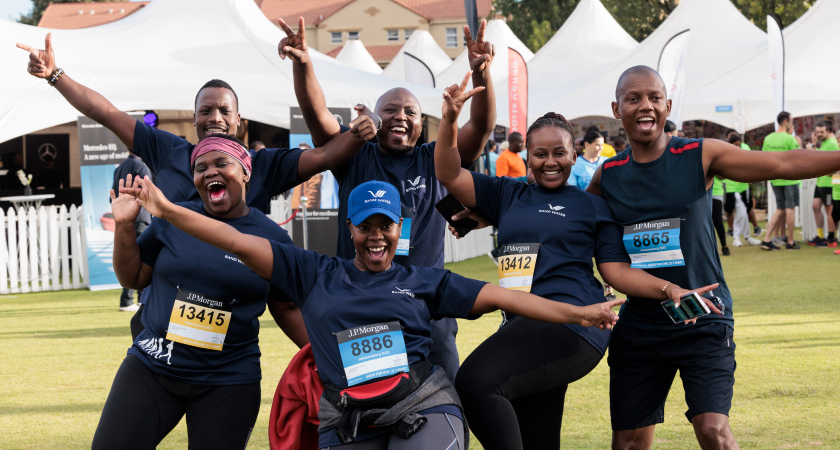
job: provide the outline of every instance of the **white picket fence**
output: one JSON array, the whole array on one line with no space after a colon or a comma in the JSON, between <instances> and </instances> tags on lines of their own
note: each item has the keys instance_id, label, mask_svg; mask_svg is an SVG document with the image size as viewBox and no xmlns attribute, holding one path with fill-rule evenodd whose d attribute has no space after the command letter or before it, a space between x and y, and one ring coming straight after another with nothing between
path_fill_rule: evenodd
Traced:
<instances>
[{"instance_id":1,"label":"white picket fence","mask_svg":"<svg viewBox=\"0 0 840 450\"><path fill-rule=\"evenodd\" d=\"M83 211L81 207L71 206L69 210L63 205L12 209L4 213L0 208L0 294L36 292L54 290L77 289L85 286L84 275L86 268L86 251L84 242Z\"/></svg>"}]
</instances>

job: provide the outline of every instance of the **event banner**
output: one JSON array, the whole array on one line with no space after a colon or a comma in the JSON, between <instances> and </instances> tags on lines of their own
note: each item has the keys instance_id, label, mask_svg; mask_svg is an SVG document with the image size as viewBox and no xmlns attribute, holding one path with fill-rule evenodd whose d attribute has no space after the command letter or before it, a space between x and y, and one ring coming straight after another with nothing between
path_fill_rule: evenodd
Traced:
<instances>
[{"instance_id":1,"label":"event banner","mask_svg":"<svg viewBox=\"0 0 840 450\"><path fill-rule=\"evenodd\" d=\"M785 57L784 38L780 26L773 15L767 15L768 52L770 59L771 75L771 79L773 94L773 112L774 118L781 112L786 110L784 89L785 87Z\"/></svg>"},{"instance_id":2,"label":"event banner","mask_svg":"<svg viewBox=\"0 0 840 450\"><path fill-rule=\"evenodd\" d=\"M87 273L91 290L115 289L120 287L113 268L113 251L115 222L111 209L109 192L111 188L116 167L128 157L128 149L110 130L86 117L80 116L77 122L84 215L85 238L88 258ZM138 120L142 120L143 113L135 115Z\"/></svg>"},{"instance_id":3,"label":"event banner","mask_svg":"<svg viewBox=\"0 0 840 450\"><path fill-rule=\"evenodd\" d=\"M338 212L338 184L331 171L326 171L312 177L293 189L289 199L292 209L300 209L302 196L306 198L307 218L306 224L308 241L304 247L304 224L302 211L298 213L292 222L292 238L295 245L301 248L305 248L330 256L335 256L337 245L337 234L340 228L337 222ZM303 118L299 107L292 107L290 114L290 147L300 147L304 144L313 148L311 136ZM355 113L351 108L329 108L340 125L346 126L350 123Z\"/></svg>"},{"instance_id":4,"label":"event banner","mask_svg":"<svg viewBox=\"0 0 840 450\"><path fill-rule=\"evenodd\" d=\"M527 130L528 96L528 85L527 68L524 59L521 54L512 48L508 48L509 64L508 90L509 118L509 132L518 132L524 135Z\"/></svg>"},{"instance_id":5,"label":"event banner","mask_svg":"<svg viewBox=\"0 0 840 450\"><path fill-rule=\"evenodd\" d=\"M413 83L431 87L435 87L435 78L429 67L421 60L408 52L404 52L405 72L405 80Z\"/></svg>"},{"instance_id":6,"label":"event banner","mask_svg":"<svg viewBox=\"0 0 840 450\"><path fill-rule=\"evenodd\" d=\"M682 122L681 118L682 104L685 80L685 70L687 49L689 41L690 31L685 30L673 36L666 44L661 52L657 70L665 83L667 92L667 98L672 100L672 105L669 119L676 124L678 130L682 130Z\"/></svg>"}]
</instances>

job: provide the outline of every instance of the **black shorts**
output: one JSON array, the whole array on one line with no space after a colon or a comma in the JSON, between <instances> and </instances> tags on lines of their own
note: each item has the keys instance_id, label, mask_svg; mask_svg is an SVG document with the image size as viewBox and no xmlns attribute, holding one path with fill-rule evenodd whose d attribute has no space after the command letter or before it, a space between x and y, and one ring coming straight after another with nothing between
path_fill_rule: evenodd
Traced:
<instances>
[{"instance_id":1,"label":"black shorts","mask_svg":"<svg viewBox=\"0 0 840 450\"><path fill-rule=\"evenodd\" d=\"M725 196L724 206L724 210L727 214L731 214L735 210L736 204L736 200L735 196L739 194L746 208L747 212L751 211L753 204L749 189L748 189L740 193L726 193Z\"/></svg>"},{"instance_id":2,"label":"black shorts","mask_svg":"<svg viewBox=\"0 0 840 450\"><path fill-rule=\"evenodd\" d=\"M832 195L833 187L815 187L814 199L820 199L825 206L832 206Z\"/></svg>"},{"instance_id":3,"label":"black shorts","mask_svg":"<svg viewBox=\"0 0 840 450\"><path fill-rule=\"evenodd\" d=\"M613 329L610 343L608 361L610 368L610 401L612 430L627 430L636 429L664 422L664 406L672 383L678 370L683 383L688 410L685 414L689 421L697 415L712 412L728 415L731 405L736 365L732 326L722 323L711 323L702 325L686 325L683 331L654 331L635 328L620 324Z\"/></svg>"}]
</instances>

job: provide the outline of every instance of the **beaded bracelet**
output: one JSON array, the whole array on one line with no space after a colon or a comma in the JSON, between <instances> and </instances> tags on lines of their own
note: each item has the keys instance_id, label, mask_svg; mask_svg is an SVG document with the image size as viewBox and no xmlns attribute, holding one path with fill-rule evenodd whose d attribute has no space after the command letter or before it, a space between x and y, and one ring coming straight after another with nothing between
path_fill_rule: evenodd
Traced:
<instances>
[{"instance_id":1,"label":"beaded bracelet","mask_svg":"<svg viewBox=\"0 0 840 450\"><path fill-rule=\"evenodd\" d=\"M47 80L50 85L54 87L56 83L64 73L63 69L59 68L56 68L51 75L48 80Z\"/></svg>"},{"instance_id":2,"label":"beaded bracelet","mask_svg":"<svg viewBox=\"0 0 840 450\"><path fill-rule=\"evenodd\" d=\"M666 283L661 289L661 295L663 299L668 300L669 298L667 294L667 289L672 286L673 286L673 283Z\"/></svg>"}]
</instances>

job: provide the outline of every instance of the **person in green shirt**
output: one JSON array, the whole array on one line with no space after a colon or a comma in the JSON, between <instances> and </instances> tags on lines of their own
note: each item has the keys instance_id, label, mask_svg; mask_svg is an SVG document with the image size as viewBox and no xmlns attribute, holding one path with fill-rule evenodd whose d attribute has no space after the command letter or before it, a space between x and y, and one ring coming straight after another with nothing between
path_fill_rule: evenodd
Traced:
<instances>
[{"instance_id":1,"label":"person in green shirt","mask_svg":"<svg viewBox=\"0 0 840 450\"><path fill-rule=\"evenodd\" d=\"M753 245L760 245L761 240L757 238L761 236L763 230L758 224L755 213L752 194L752 190L748 190L742 199L746 207L748 220L752 225L754 234L756 238L746 238ZM724 212L726 213L729 230L727 236L734 236L734 224L735 214L731 214L735 207L735 198L727 195L724 204ZM743 142L740 134L735 130L730 130L727 136L727 141L737 147L747 150L752 150L749 145ZM731 202L729 206L730 210L727 210L727 200ZM726 192L730 192L729 187ZM749 183L745 183L747 184L749 188Z\"/></svg>"},{"instance_id":2,"label":"person in green shirt","mask_svg":"<svg viewBox=\"0 0 840 450\"><path fill-rule=\"evenodd\" d=\"M760 247L765 250L777 250L781 248L771 242L771 236L778 226L787 226L787 243L784 247L789 250L796 250L800 248L794 241L795 209L799 204L799 180L791 180L777 179L771 181L777 208L769 222L766 236ZM778 130L765 137L762 150L768 152L782 152L797 149L801 146L792 135L793 127L790 113L783 111L777 116Z\"/></svg>"},{"instance_id":3,"label":"person in green shirt","mask_svg":"<svg viewBox=\"0 0 840 450\"><path fill-rule=\"evenodd\" d=\"M720 177L715 177L713 181L712 194L712 218L714 227L717 233L722 255L726 256L730 255L730 251L727 245L726 236L722 218L723 214L724 189L723 185L724 181Z\"/></svg>"},{"instance_id":4,"label":"person in green shirt","mask_svg":"<svg viewBox=\"0 0 840 450\"><path fill-rule=\"evenodd\" d=\"M835 237L836 225L832 219L833 202L832 201L832 174L828 174L817 178L817 184L814 195L813 206L814 215L817 226L817 236L807 243L817 247L837 247L837 242ZM819 143L818 149L822 151L839 151L840 147L836 138L833 132L833 124L827 121L822 121L817 124L815 128L815 136ZM826 240L824 235L824 231L822 227L824 222L822 210L823 205L825 208L828 225L828 235Z\"/></svg>"},{"instance_id":5,"label":"person in green shirt","mask_svg":"<svg viewBox=\"0 0 840 450\"><path fill-rule=\"evenodd\" d=\"M752 210L753 203L749 188L749 184L726 179L728 180L722 180L726 190L723 208L726 215L733 240L732 245L736 247L740 247L744 245L741 240L742 236L746 242L751 245L760 245L762 241L751 236L748 221L752 221L756 235L760 237L761 229L757 225L754 214ZM728 138L728 142L735 147L743 148L740 135L733 131Z\"/></svg>"}]
</instances>

